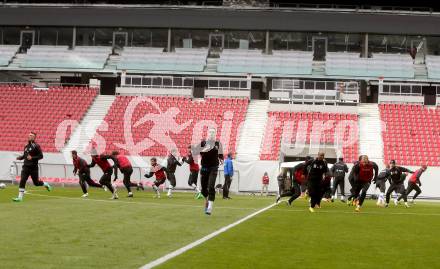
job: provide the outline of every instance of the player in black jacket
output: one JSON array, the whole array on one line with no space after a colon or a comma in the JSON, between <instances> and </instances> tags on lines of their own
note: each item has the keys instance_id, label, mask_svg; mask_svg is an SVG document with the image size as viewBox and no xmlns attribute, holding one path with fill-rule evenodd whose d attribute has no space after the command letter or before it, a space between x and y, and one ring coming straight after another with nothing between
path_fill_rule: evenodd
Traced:
<instances>
[{"instance_id":1,"label":"player in black jacket","mask_svg":"<svg viewBox=\"0 0 440 269\"><path fill-rule=\"evenodd\" d=\"M183 164L179 162L175 156L177 152L174 148L169 154L167 159L167 163L166 174L170 184L167 195L168 197L172 197L172 191L176 186L176 180L175 173L177 166L181 166Z\"/></svg>"},{"instance_id":2,"label":"player in black jacket","mask_svg":"<svg viewBox=\"0 0 440 269\"><path fill-rule=\"evenodd\" d=\"M331 173L333 177L332 195L331 199L332 203L336 198L337 200L336 192L339 185L340 190L341 200L343 202L345 202L345 190L344 192L345 186L345 176L347 172L348 174L348 168L346 164L344 163L343 158L340 158L338 162L333 165L331 169Z\"/></svg>"},{"instance_id":3,"label":"player in black jacket","mask_svg":"<svg viewBox=\"0 0 440 269\"><path fill-rule=\"evenodd\" d=\"M404 187L404 183L405 177L402 177L402 173L414 173L414 172L408 169L403 167L397 166L395 160L391 160L390 163L390 182L391 184L387 191L386 196L386 202L385 207L388 207L390 199L391 194L394 190L395 191L399 192L402 196L404 200L405 204L406 207L410 207L409 206L407 202L406 192Z\"/></svg>"},{"instance_id":4,"label":"player in black jacket","mask_svg":"<svg viewBox=\"0 0 440 269\"><path fill-rule=\"evenodd\" d=\"M350 205L354 205L354 202L356 201L352 201L355 196L355 186L353 170L352 168L349 174L348 179L348 180L351 187L350 190L350 195L347 199L347 204ZM363 157L363 155L360 155L358 161L355 161L353 165L353 167L358 164L359 164Z\"/></svg>"},{"instance_id":5,"label":"player in black jacket","mask_svg":"<svg viewBox=\"0 0 440 269\"><path fill-rule=\"evenodd\" d=\"M312 161L308 167L308 191L311 198L310 201L310 206L309 211L313 213L315 212L315 206L320 206L322 195L322 183L325 178L326 173L329 171L327 163L324 158L325 154L322 152L320 152L315 160Z\"/></svg>"},{"instance_id":6,"label":"player in black jacket","mask_svg":"<svg viewBox=\"0 0 440 269\"><path fill-rule=\"evenodd\" d=\"M385 202L385 195L386 187L386 183L389 179L390 175L389 169L390 171L390 166L387 164L385 168L379 174L376 181L376 188L379 188L380 193L378 197L378 200L376 204L379 206L384 206Z\"/></svg>"},{"instance_id":7,"label":"player in black jacket","mask_svg":"<svg viewBox=\"0 0 440 269\"><path fill-rule=\"evenodd\" d=\"M41 149L39 145L35 141L36 133L30 132L28 136L28 142L24 149L23 154L17 157L17 160L24 160L22 169L21 173L21 177L19 185L19 192L18 196L12 200L15 202L19 202L23 201L24 194L27 180L30 176L35 186L44 186L48 191L52 191L52 187L47 183L39 180L39 172L38 161L43 159L43 154Z\"/></svg>"},{"instance_id":8,"label":"player in black jacket","mask_svg":"<svg viewBox=\"0 0 440 269\"><path fill-rule=\"evenodd\" d=\"M202 194L205 198L205 214L211 215L214 201L215 199L215 183L217 178L219 165L223 162L223 151L222 146L220 142L216 140L216 130L211 127L208 131L208 138L200 143L196 148L196 152L200 153L201 157L201 168L200 172L201 176L201 180Z\"/></svg>"}]
</instances>

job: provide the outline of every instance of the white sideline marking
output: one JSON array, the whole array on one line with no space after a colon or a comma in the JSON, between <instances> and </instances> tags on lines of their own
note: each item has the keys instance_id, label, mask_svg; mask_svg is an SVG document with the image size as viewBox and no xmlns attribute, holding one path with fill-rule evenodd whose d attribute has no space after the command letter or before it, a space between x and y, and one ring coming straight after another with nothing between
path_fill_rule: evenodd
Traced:
<instances>
[{"instance_id":1,"label":"white sideline marking","mask_svg":"<svg viewBox=\"0 0 440 269\"><path fill-rule=\"evenodd\" d=\"M126 204L132 204L149 205L163 207L182 207L197 208L201 208L201 206L199 205L177 204L165 204L161 203L143 202L138 202L134 201L132 202L117 200L118 201L110 200L95 199L87 198L81 198L71 197L61 196L49 195L33 193L27 193L26 195L38 196L45 197L60 199L64 199L82 201L92 201L97 202L112 203L117 204L121 203ZM249 207L250 208L236 207L231 207L217 206L216 209L222 209L243 210L256 210L259 208L255 208Z\"/></svg>"},{"instance_id":2,"label":"white sideline marking","mask_svg":"<svg viewBox=\"0 0 440 269\"><path fill-rule=\"evenodd\" d=\"M277 204L274 203L247 216L233 223L221 228L220 229L193 242L185 246L155 260L139 268L141 269L149 269L159 265L197 246L224 232L232 228L253 217L268 210Z\"/></svg>"}]
</instances>

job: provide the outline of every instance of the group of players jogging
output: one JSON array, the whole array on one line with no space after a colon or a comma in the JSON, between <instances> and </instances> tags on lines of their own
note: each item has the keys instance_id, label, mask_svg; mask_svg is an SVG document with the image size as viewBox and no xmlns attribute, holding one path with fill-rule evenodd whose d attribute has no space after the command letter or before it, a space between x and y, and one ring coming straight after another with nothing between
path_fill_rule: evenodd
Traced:
<instances>
[{"instance_id":1,"label":"group of players jogging","mask_svg":"<svg viewBox=\"0 0 440 269\"><path fill-rule=\"evenodd\" d=\"M175 173L177 166L181 166L184 162L188 164L190 172L188 184L195 192L195 198L200 199L205 198L205 213L209 216L212 212L216 192L215 185L217 177L219 165L223 162L223 150L220 142L215 139L216 133L216 129L209 129L207 138L197 145L189 146L187 155L183 157L180 162L176 156L176 151L172 150L168 156L166 168L160 165L155 157L150 159L150 169L148 173L144 175L147 178L155 177L152 187L154 190L157 198L160 198L160 191L159 187L164 184L167 179L170 183L169 186L167 196L172 198L172 192L176 186L176 180ZM123 175L123 183L128 193L128 197L133 198L132 188L145 189L141 183L135 183L131 182L131 176L133 173L133 168L129 159L125 156L117 151L113 151L110 155L98 154L96 149L91 149L91 163L89 164L83 158L79 157L77 151L73 150L71 153L74 168L73 173L74 175L78 174L79 180L79 184L83 193L82 198L88 198L88 187L102 188L108 190L112 193L111 199L119 199L116 187L114 183L118 178L118 169ZM23 154L17 157L17 160L24 160L19 187L19 193L17 197L12 200L15 202L22 202L24 198L26 183L30 175L35 186L45 186L48 191L52 191L52 186L46 182L41 181L39 177L38 161L44 157L40 147L36 142L36 133L31 132L28 137L28 142L24 148ZM91 179L90 168L97 165L102 171L102 175L98 183ZM201 176L201 190L197 184L199 172ZM198 156L200 156L201 168L197 162ZM113 165L108 161L112 159ZM112 183L112 176L114 172L114 178Z\"/></svg>"},{"instance_id":2,"label":"group of players jogging","mask_svg":"<svg viewBox=\"0 0 440 269\"><path fill-rule=\"evenodd\" d=\"M176 186L176 178L174 174L177 166L181 166L184 162L188 163L190 171L188 184L195 192L195 198L200 199L205 198L205 213L211 215L216 192L215 185L219 167L223 162L223 153L221 143L215 139L216 135L216 129L209 129L207 138L197 145L189 146L187 155L180 161L175 156L177 151L171 151L167 159L166 167L161 166L154 157L150 159L150 171L144 176L148 178L155 177L152 187L155 193L155 197L160 198L160 192L159 188L168 178L169 184L167 196L171 198L173 190ZM286 201L290 205L303 193L310 197L310 211L314 213L316 208L320 208L322 199L337 199L336 191L339 186L341 201L345 202L344 186L345 176L349 169L341 158L329 169L323 153L319 153L316 159L308 157L301 163L290 169L283 169L278 177L279 189L279 194L276 201L278 203L282 197L291 197ZM397 200L403 199L408 208L407 196L412 190L416 191L411 202L421 193L420 186L421 186L420 177L427 169L425 165L415 172L397 165L393 159L384 170L379 173L377 164L369 160L367 155L361 155L349 173L348 180L351 186L350 195L347 200L348 205L356 205L355 210L360 211L371 183L375 183L380 192L376 205L388 207L392 193L395 192L400 194ZM128 197L133 197L132 187L139 189L144 189L143 184L130 182L133 171L132 165L127 157L114 150L111 155L98 154L96 149L91 149L91 164L79 156L76 151L71 151L74 168L73 175L78 174L83 198L89 197L88 187L104 188L112 193L111 199L119 199L114 183L118 178L118 169L123 175L123 183L128 193ZM38 161L44 157L39 145L35 142L36 134L31 132L28 137L28 142L24 148L23 154L17 157L17 160L24 160L19 187L19 195L12 201L19 202L23 201L26 183L30 175L35 186L43 186L50 192L53 186L39 179ZM99 183L91 179L90 168L97 165L103 171ZM290 185L285 189L285 182L287 178L287 172L290 172ZM404 182L408 173L412 174L405 190ZM199 172L201 176L201 190L197 185ZM386 181L391 183L385 195ZM201 159L201 167L199 167L197 160L199 155ZM114 172L114 177L113 183L111 178ZM112 159L113 165L108 161Z\"/></svg>"},{"instance_id":3,"label":"group of players jogging","mask_svg":"<svg viewBox=\"0 0 440 269\"><path fill-rule=\"evenodd\" d=\"M349 170L342 158L329 169L323 152L320 152L315 160L310 157L306 157L305 161L290 169L282 169L278 177L279 190L279 194L276 201L278 203L282 197L291 197L286 201L290 206L301 194L310 196L310 212L315 212L315 209L321 207L321 200L326 199L333 201L338 198L336 194L338 187L341 201L354 206L356 211L359 212L363 204L371 184L374 183L380 192L377 201L378 206L388 207L392 193L401 194L395 201L395 205L403 198L406 207L409 207L407 199L408 196L414 189L416 192L411 201L412 204L421 192L420 186L421 186L420 178L427 168L426 164L414 172L404 167L397 166L395 161L391 160L384 170L379 173L377 164L369 160L367 155L363 155L359 156L359 160L355 162L349 174L348 179L351 186L350 195L346 201L344 192L345 184L345 177ZM412 175L408 182L408 186L405 190L404 182L409 172ZM289 185L286 189L285 183L289 173ZM386 182L390 181L390 185L386 191Z\"/></svg>"}]
</instances>

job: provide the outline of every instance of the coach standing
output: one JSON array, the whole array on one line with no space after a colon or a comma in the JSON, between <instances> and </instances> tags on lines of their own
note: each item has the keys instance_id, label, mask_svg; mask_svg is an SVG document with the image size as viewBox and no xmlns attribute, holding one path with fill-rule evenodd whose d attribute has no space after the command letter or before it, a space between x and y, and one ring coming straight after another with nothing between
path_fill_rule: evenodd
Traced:
<instances>
[{"instance_id":1,"label":"coach standing","mask_svg":"<svg viewBox=\"0 0 440 269\"><path fill-rule=\"evenodd\" d=\"M39 145L35 141L36 133L30 132L28 136L28 142L24 148L23 154L17 157L17 160L24 160L24 161L21 173L21 177L19 185L19 192L18 197L13 199L14 202L19 202L23 201L23 198L27 181L30 176L35 186L44 186L48 191L52 191L52 187L47 183L39 180L39 174L38 161L43 158L43 154L41 149Z\"/></svg>"},{"instance_id":2,"label":"coach standing","mask_svg":"<svg viewBox=\"0 0 440 269\"><path fill-rule=\"evenodd\" d=\"M234 174L234 169L233 167L232 156L230 152L227 156L227 158L224 162L224 173L225 181L223 187L223 199L231 199L229 196L229 191L232 180L232 178Z\"/></svg>"}]
</instances>

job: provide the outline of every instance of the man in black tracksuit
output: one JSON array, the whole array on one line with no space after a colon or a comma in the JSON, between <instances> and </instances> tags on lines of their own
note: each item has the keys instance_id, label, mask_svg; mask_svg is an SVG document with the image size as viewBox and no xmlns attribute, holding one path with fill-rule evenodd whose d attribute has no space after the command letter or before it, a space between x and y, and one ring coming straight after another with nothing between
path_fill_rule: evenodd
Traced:
<instances>
[{"instance_id":1,"label":"man in black tracksuit","mask_svg":"<svg viewBox=\"0 0 440 269\"><path fill-rule=\"evenodd\" d=\"M74 168L73 173L75 176L78 172L79 180L79 184L83 192L83 198L87 198L88 196L88 192L87 187L89 186L98 188L102 188L103 187L101 184L97 183L91 179L90 174L90 169L86 161L78 156L77 151L73 150L74 151L71 151L73 162Z\"/></svg>"},{"instance_id":2,"label":"man in black tracksuit","mask_svg":"<svg viewBox=\"0 0 440 269\"><path fill-rule=\"evenodd\" d=\"M355 181L354 183L355 177L354 179L353 169L352 169L349 174L348 179L350 186L351 186L350 191L350 195L347 199L347 203L348 205L352 205L352 199L354 198L355 194ZM358 161L355 161L353 165L353 167L358 164L359 164L363 157L363 155L360 155Z\"/></svg>"},{"instance_id":3,"label":"man in black tracksuit","mask_svg":"<svg viewBox=\"0 0 440 269\"><path fill-rule=\"evenodd\" d=\"M354 196L356 203L356 211L359 212L362 206L368 190L373 180L374 184L378 175L378 167L376 163L369 160L367 155L363 155L362 160L358 163L352 168L354 177Z\"/></svg>"},{"instance_id":4,"label":"man in black tracksuit","mask_svg":"<svg viewBox=\"0 0 440 269\"><path fill-rule=\"evenodd\" d=\"M406 192L404 186L404 181L406 177L402 177L402 173L414 173L414 172L408 169L403 167L397 166L395 160L391 160L390 163L390 182L391 184L387 191L386 196L386 202L385 207L388 207L389 203L390 197L393 191L395 191L399 192L404 200L406 208L407 207L409 207L407 201Z\"/></svg>"},{"instance_id":5,"label":"man in black tracksuit","mask_svg":"<svg viewBox=\"0 0 440 269\"><path fill-rule=\"evenodd\" d=\"M283 193L281 193L281 189L276 201L277 204L281 198L282 197L284 197L291 196L287 202L289 206L290 205L291 205L293 201L297 199L301 194L301 184L306 181L307 174L308 172L307 168L313 160L310 156L307 156L304 162L302 162L290 169L290 177L291 183L290 190L287 191ZM284 180L282 180L283 184L284 186ZM286 173L287 175L287 169L286 171L285 169Z\"/></svg>"},{"instance_id":6,"label":"man in black tracksuit","mask_svg":"<svg viewBox=\"0 0 440 269\"><path fill-rule=\"evenodd\" d=\"M170 184L167 196L170 197L172 196L172 190L175 188L176 184L176 180L175 173L177 166L181 166L183 164L179 162L174 155L176 152L174 149L173 151L169 153L169 155L167 159L167 166L166 171L167 179L169 180Z\"/></svg>"},{"instance_id":7,"label":"man in black tracksuit","mask_svg":"<svg viewBox=\"0 0 440 269\"><path fill-rule=\"evenodd\" d=\"M322 182L327 172L329 171L327 163L324 158L324 153L320 152L317 158L311 162L311 163L308 167L308 191L311 198L309 211L313 213L315 212L315 206L320 205L320 201L322 197Z\"/></svg>"},{"instance_id":8,"label":"man in black tracksuit","mask_svg":"<svg viewBox=\"0 0 440 269\"><path fill-rule=\"evenodd\" d=\"M412 190L413 190L417 191L416 192L411 201L411 203L414 203L414 201L421 192L420 186L422 185L420 179L421 175L427 170L427 166L425 165L424 165L412 175L408 182L408 185L406 191L406 192L407 197Z\"/></svg>"},{"instance_id":9,"label":"man in black tracksuit","mask_svg":"<svg viewBox=\"0 0 440 269\"><path fill-rule=\"evenodd\" d=\"M340 190L341 200L343 202L345 202L345 191L344 193L345 185L345 176L347 172L348 174L348 168L346 164L344 163L343 158L340 158L338 162L333 165L331 169L331 173L333 177L332 195L331 199L332 203L336 197L337 199L336 192L339 185Z\"/></svg>"},{"instance_id":10,"label":"man in black tracksuit","mask_svg":"<svg viewBox=\"0 0 440 269\"><path fill-rule=\"evenodd\" d=\"M24 149L23 154L17 157L17 160L24 160L24 161L21 173L21 177L19 185L19 192L18 197L13 199L14 202L19 202L23 201L24 194L27 180L30 176L35 186L45 186L48 191L52 191L52 187L47 183L39 180L39 172L38 161L43 158L43 154L41 149L39 145L35 142L36 134L37 133L31 132L28 137L28 142Z\"/></svg>"},{"instance_id":11,"label":"man in black tracksuit","mask_svg":"<svg viewBox=\"0 0 440 269\"><path fill-rule=\"evenodd\" d=\"M388 165L386 165L385 169L382 170L379 174L376 181L376 188L379 188L380 193L378 197L377 205L380 206L384 205L385 203L385 199L386 183L389 179L390 175L390 166Z\"/></svg>"},{"instance_id":12,"label":"man in black tracksuit","mask_svg":"<svg viewBox=\"0 0 440 269\"><path fill-rule=\"evenodd\" d=\"M217 177L219 164L223 162L223 151L222 146L220 142L216 140L216 130L212 128L208 130L208 139L202 141L198 147L197 152L200 152L201 158L201 168L200 172L201 176L201 185L202 189L201 191L206 200L205 205L205 214L211 215L212 211L213 203L215 199L215 185Z\"/></svg>"}]
</instances>

